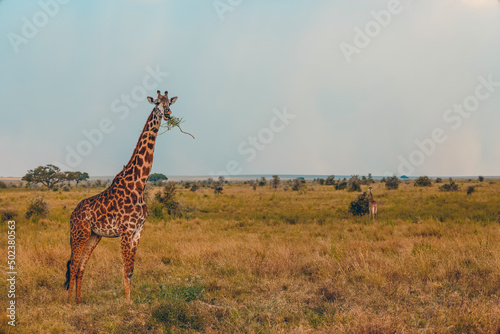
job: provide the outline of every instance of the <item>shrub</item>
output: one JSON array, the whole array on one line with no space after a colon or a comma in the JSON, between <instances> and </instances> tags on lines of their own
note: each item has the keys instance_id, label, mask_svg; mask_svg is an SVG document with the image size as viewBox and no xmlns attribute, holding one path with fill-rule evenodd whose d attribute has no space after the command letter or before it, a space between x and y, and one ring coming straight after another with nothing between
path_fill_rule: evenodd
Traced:
<instances>
[{"instance_id":1,"label":"shrub","mask_svg":"<svg viewBox=\"0 0 500 334\"><path fill-rule=\"evenodd\" d=\"M18 215L17 211L6 209L0 211L0 221L6 221L13 220Z\"/></svg>"},{"instance_id":2,"label":"shrub","mask_svg":"<svg viewBox=\"0 0 500 334\"><path fill-rule=\"evenodd\" d=\"M414 186L416 186L425 187L432 186L432 182L428 176L421 176L415 181Z\"/></svg>"},{"instance_id":3,"label":"shrub","mask_svg":"<svg viewBox=\"0 0 500 334\"><path fill-rule=\"evenodd\" d=\"M324 185L325 183L325 179L321 178L319 178L318 180L317 178L317 183L320 185Z\"/></svg>"},{"instance_id":4,"label":"shrub","mask_svg":"<svg viewBox=\"0 0 500 334\"><path fill-rule=\"evenodd\" d=\"M336 182L335 185L335 189L338 190L342 190L347 188L347 182L344 178L344 180Z\"/></svg>"},{"instance_id":5,"label":"shrub","mask_svg":"<svg viewBox=\"0 0 500 334\"><path fill-rule=\"evenodd\" d=\"M4 189L7 188L7 184L5 182L1 181L0 182L0 189Z\"/></svg>"},{"instance_id":6,"label":"shrub","mask_svg":"<svg viewBox=\"0 0 500 334\"><path fill-rule=\"evenodd\" d=\"M277 189L280 183L280 179L278 175L273 175L271 181L271 186L273 189Z\"/></svg>"},{"instance_id":7,"label":"shrub","mask_svg":"<svg viewBox=\"0 0 500 334\"><path fill-rule=\"evenodd\" d=\"M393 175L393 176L386 178L385 185L387 189L392 190L398 189L401 182L396 175Z\"/></svg>"},{"instance_id":8,"label":"shrub","mask_svg":"<svg viewBox=\"0 0 500 334\"><path fill-rule=\"evenodd\" d=\"M360 192L361 190L361 185L362 183L358 176L359 175L352 175L350 179L347 182L347 187L348 191L355 192L353 191Z\"/></svg>"},{"instance_id":9,"label":"shrub","mask_svg":"<svg viewBox=\"0 0 500 334\"><path fill-rule=\"evenodd\" d=\"M438 177L439 178L436 178L435 182L438 183L442 183L443 182L442 178Z\"/></svg>"},{"instance_id":10,"label":"shrub","mask_svg":"<svg viewBox=\"0 0 500 334\"><path fill-rule=\"evenodd\" d=\"M325 185L334 185L335 181L334 178L335 180L335 176L333 175L331 175L327 177L325 181L324 180Z\"/></svg>"},{"instance_id":11,"label":"shrub","mask_svg":"<svg viewBox=\"0 0 500 334\"><path fill-rule=\"evenodd\" d=\"M29 219L33 217L40 217L47 216L49 212L49 208L48 203L44 201L43 197L39 197L31 200L26 211L25 216L28 220Z\"/></svg>"},{"instance_id":12,"label":"shrub","mask_svg":"<svg viewBox=\"0 0 500 334\"><path fill-rule=\"evenodd\" d=\"M106 182L105 184L102 180L99 179L97 180L96 181L92 183L92 187L95 188L102 188L106 186Z\"/></svg>"},{"instance_id":13,"label":"shrub","mask_svg":"<svg viewBox=\"0 0 500 334\"><path fill-rule=\"evenodd\" d=\"M299 179L294 179L293 183L292 184L292 189L293 191L297 191L301 189L302 187L302 185Z\"/></svg>"},{"instance_id":14,"label":"shrub","mask_svg":"<svg viewBox=\"0 0 500 334\"><path fill-rule=\"evenodd\" d=\"M215 195L216 194L222 194L223 190L223 185L221 184L215 184L213 187Z\"/></svg>"},{"instance_id":15,"label":"shrub","mask_svg":"<svg viewBox=\"0 0 500 334\"><path fill-rule=\"evenodd\" d=\"M179 204L176 198L176 186L175 182L170 181L164 186L162 192L156 193L155 198L161 205L166 208L169 215L178 214L179 208Z\"/></svg>"},{"instance_id":16,"label":"shrub","mask_svg":"<svg viewBox=\"0 0 500 334\"><path fill-rule=\"evenodd\" d=\"M475 190L475 187L473 186L469 186L467 189L467 195L471 195Z\"/></svg>"},{"instance_id":17,"label":"shrub","mask_svg":"<svg viewBox=\"0 0 500 334\"><path fill-rule=\"evenodd\" d=\"M199 189L199 186L195 183L194 183L191 188L190 191L194 192Z\"/></svg>"},{"instance_id":18,"label":"shrub","mask_svg":"<svg viewBox=\"0 0 500 334\"><path fill-rule=\"evenodd\" d=\"M267 183L267 181L265 177L264 176L259 179L261 180L258 180L258 185L261 186L261 187L266 185Z\"/></svg>"},{"instance_id":19,"label":"shrub","mask_svg":"<svg viewBox=\"0 0 500 334\"><path fill-rule=\"evenodd\" d=\"M282 189L285 191L288 191L289 190L289 186L288 185L284 185Z\"/></svg>"},{"instance_id":20,"label":"shrub","mask_svg":"<svg viewBox=\"0 0 500 334\"><path fill-rule=\"evenodd\" d=\"M483 182L484 181L484 177L483 176L479 176L478 178L479 182Z\"/></svg>"},{"instance_id":21,"label":"shrub","mask_svg":"<svg viewBox=\"0 0 500 334\"><path fill-rule=\"evenodd\" d=\"M163 205L156 201L154 201L148 208L148 214L153 216L154 217L159 219L163 217Z\"/></svg>"},{"instance_id":22,"label":"shrub","mask_svg":"<svg viewBox=\"0 0 500 334\"><path fill-rule=\"evenodd\" d=\"M376 182L375 181L373 178L371 172L370 174L369 172L368 177L364 176L361 177L361 184L365 185L369 185Z\"/></svg>"},{"instance_id":23,"label":"shrub","mask_svg":"<svg viewBox=\"0 0 500 334\"><path fill-rule=\"evenodd\" d=\"M453 181L450 181L450 182L439 187L439 190L442 191L450 192L451 191L458 191L459 189L458 185Z\"/></svg>"},{"instance_id":24,"label":"shrub","mask_svg":"<svg viewBox=\"0 0 500 334\"><path fill-rule=\"evenodd\" d=\"M349 203L349 212L355 216L361 216L366 214L369 213L369 200L366 192L360 194L357 199Z\"/></svg>"}]
</instances>

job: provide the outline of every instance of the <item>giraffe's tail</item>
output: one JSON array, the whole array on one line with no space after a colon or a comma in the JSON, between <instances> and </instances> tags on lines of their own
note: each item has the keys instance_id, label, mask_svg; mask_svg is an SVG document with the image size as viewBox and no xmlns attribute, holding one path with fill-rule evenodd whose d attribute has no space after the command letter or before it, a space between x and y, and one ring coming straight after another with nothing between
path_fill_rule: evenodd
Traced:
<instances>
[{"instance_id":1,"label":"giraffe's tail","mask_svg":"<svg viewBox=\"0 0 500 334\"><path fill-rule=\"evenodd\" d=\"M70 278L71 274L70 276L70 269L71 261L70 259L67 263L66 281L64 284L64 286L66 289L67 291L69 288Z\"/></svg>"}]
</instances>

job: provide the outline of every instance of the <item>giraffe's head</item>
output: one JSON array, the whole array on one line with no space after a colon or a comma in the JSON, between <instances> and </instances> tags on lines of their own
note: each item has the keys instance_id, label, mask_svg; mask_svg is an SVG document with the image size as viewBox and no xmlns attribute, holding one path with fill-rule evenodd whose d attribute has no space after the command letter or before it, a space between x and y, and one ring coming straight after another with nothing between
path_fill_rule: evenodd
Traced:
<instances>
[{"instance_id":1,"label":"giraffe's head","mask_svg":"<svg viewBox=\"0 0 500 334\"><path fill-rule=\"evenodd\" d=\"M171 112L170 107L170 106L175 103L178 98L179 97L174 97L170 99L168 97L168 91L165 91L164 95L163 96L159 90L157 92L158 96L155 100L151 97L147 97L147 99L151 104L155 105L155 110L161 115L162 115L165 120L169 120Z\"/></svg>"}]
</instances>

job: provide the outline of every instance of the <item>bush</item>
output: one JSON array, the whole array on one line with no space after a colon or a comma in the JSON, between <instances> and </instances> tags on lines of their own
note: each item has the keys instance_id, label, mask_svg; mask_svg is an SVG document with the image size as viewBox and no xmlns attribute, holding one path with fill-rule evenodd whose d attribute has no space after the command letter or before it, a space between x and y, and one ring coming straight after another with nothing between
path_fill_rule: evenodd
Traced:
<instances>
[{"instance_id":1,"label":"bush","mask_svg":"<svg viewBox=\"0 0 500 334\"><path fill-rule=\"evenodd\" d=\"M342 190L347 188L347 184L348 185L346 180L344 178L344 180L336 182L335 185L335 189L338 190Z\"/></svg>"},{"instance_id":2,"label":"bush","mask_svg":"<svg viewBox=\"0 0 500 334\"><path fill-rule=\"evenodd\" d=\"M361 186L362 182L359 178L358 175L352 175L350 179L347 182L347 187L348 191L355 192L353 191L360 192L361 190Z\"/></svg>"},{"instance_id":3,"label":"bush","mask_svg":"<svg viewBox=\"0 0 500 334\"><path fill-rule=\"evenodd\" d=\"M279 187L280 183L280 179L278 175L273 175L271 181L271 186L273 189L277 189Z\"/></svg>"},{"instance_id":4,"label":"bush","mask_svg":"<svg viewBox=\"0 0 500 334\"><path fill-rule=\"evenodd\" d=\"M450 181L450 182L439 187L439 190L442 191L450 192L453 191L458 191L459 189L458 185L453 181Z\"/></svg>"},{"instance_id":5,"label":"bush","mask_svg":"<svg viewBox=\"0 0 500 334\"><path fill-rule=\"evenodd\" d=\"M375 181L373 178L371 172L370 174L369 172L368 177L364 176L362 176L361 180L361 184L365 185L369 185L376 182Z\"/></svg>"},{"instance_id":6,"label":"bush","mask_svg":"<svg viewBox=\"0 0 500 334\"><path fill-rule=\"evenodd\" d=\"M7 221L12 220L17 217L18 214L17 211L6 209L0 211L0 221Z\"/></svg>"},{"instance_id":7,"label":"bush","mask_svg":"<svg viewBox=\"0 0 500 334\"><path fill-rule=\"evenodd\" d=\"M432 186L432 182L428 176L421 176L415 181L414 186L416 186L425 187Z\"/></svg>"},{"instance_id":8,"label":"bush","mask_svg":"<svg viewBox=\"0 0 500 334\"><path fill-rule=\"evenodd\" d=\"M478 178L479 182L483 182L484 181L484 177L483 176L479 176Z\"/></svg>"},{"instance_id":9,"label":"bush","mask_svg":"<svg viewBox=\"0 0 500 334\"><path fill-rule=\"evenodd\" d=\"M329 175L331 176L328 176L324 182L325 185L334 185L335 181L335 176L333 175Z\"/></svg>"},{"instance_id":10,"label":"bush","mask_svg":"<svg viewBox=\"0 0 500 334\"><path fill-rule=\"evenodd\" d=\"M215 195L216 194L222 194L223 190L223 185L221 184L215 184L213 187Z\"/></svg>"},{"instance_id":11,"label":"bush","mask_svg":"<svg viewBox=\"0 0 500 334\"><path fill-rule=\"evenodd\" d=\"M369 213L369 200L366 192L365 192L361 194L360 194L356 200L349 203L349 212L351 213L355 216L361 216Z\"/></svg>"},{"instance_id":12,"label":"bush","mask_svg":"<svg viewBox=\"0 0 500 334\"><path fill-rule=\"evenodd\" d=\"M438 177L439 178L436 178L435 182L438 183L442 183L443 182L442 178Z\"/></svg>"},{"instance_id":13,"label":"bush","mask_svg":"<svg viewBox=\"0 0 500 334\"><path fill-rule=\"evenodd\" d=\"M467 195L471 195L475 190L475 187L473 186L469 186L467 189Z\"/></svg>"},{"instance_id":14,"label":"bush","mask_svg":"<svg viewBox=\"0 0 500 334\"><path fill-rule=\"evenodd\" d=\"M299 191L302 187L302 185L299 179L294 179L293 183L292 184L292 190L295 191Z\"/></svg>"},{"instance_id":15,"label":"bush","mask_svg":"<svg viewBox=\"0 0 500 334\"><path fill-rule=\"evenodd\" d=\"M106 183L104 182L100 179L99 179L95 181L90 185L94 188L102 188L106 186Z\"/></svg>"},{"instance_id":16,"label":"bush","mask_svg":"<svg viewBox=\"0 0 500 334\"><path fill-rule=\"evenodd\" d=\"M264 176L259 179L261 180L258 180L258 185L261 186L261 187L266 185L267 183L267 181L265 177Z\"/></svg>"},{"instance_id":17,"label":"bush","mask_svg":"<svg viewBox=\"0 0 500 334\"><path fill-rule=\"evenodd\" d=\"M386 178L385 185L387 189L392 190L398 189L401 182L396 175L393 175L393 176Z\"/></svg>"},{"instance_id":18,"label":"bush","mask_svg":"<svg viewBox=\"0 0 500 334\"><path fill-rule=\"evenodd\" d=\"M151 215L156 218L161 219L163 216L163 205L156 201L154 201L148 208L148 214Z\"/></svg>"},{"instance_id":19,"label":"bush","mask_svg":"<svg viewBox=\"0 0 500 334\"><path fill-rule=\"evenodd\" d=\"M0 189L4 189L7 188L7 184L5 182L1 181L0 182Z\"/></svg>"},{"instance_id":20,"label":"bush","mask_svg":"<svg viewBox=\"0 0 500 334\"><path fill-rule=\"evenodd\" d=\"M174 215L179 213L179 204L176 198L176 183L171 181L164 186L163 190L155 195L156 201L166 208L169 215Z\"/></svg>"},{"instance_id":21,"label":"bush","mask_svg":"<svg viewBox=\"0 0 500 334\"><path fill-rule=\"evenodd\" d=\"M25 216L28 220L29 219L33 217L42 217L47 216L49 212L49 208L48 203L44 201L43 197L39 197L31 200L26 211Z\"/></svg>"},{"instance_id":22,"label":"bush","mask_svg":"<svg viewBox=\"0 0 500 334\"><path fill-rule=\"evenodd\" d=\"M190 190L190 191L194 192L198 190L199 188L199 187L196 183L194 184L193 184Z\"/></svg>"}]
</instances>

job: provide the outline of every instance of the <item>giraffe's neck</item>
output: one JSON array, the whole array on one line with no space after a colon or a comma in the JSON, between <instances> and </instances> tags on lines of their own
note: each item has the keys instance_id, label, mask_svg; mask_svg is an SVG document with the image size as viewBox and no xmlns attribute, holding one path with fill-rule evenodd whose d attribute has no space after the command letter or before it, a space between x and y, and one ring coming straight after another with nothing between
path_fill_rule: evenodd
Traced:
<instances>
[{"instance_id":1,"label":"giraffe's neck","mask_svg":"<svg viewBox=\"0 0 500 334\"><path fill-rule=\"evenodd\" d=\"M158 115L154 109L148 119L140 136L134 151L128 163L115 179L121 176L124 182L124 186L132 190L135 190L142 194L143 191L152 168L154 151L155 144L161 122L161 115Z\"/></svg>"}]
</instances>

